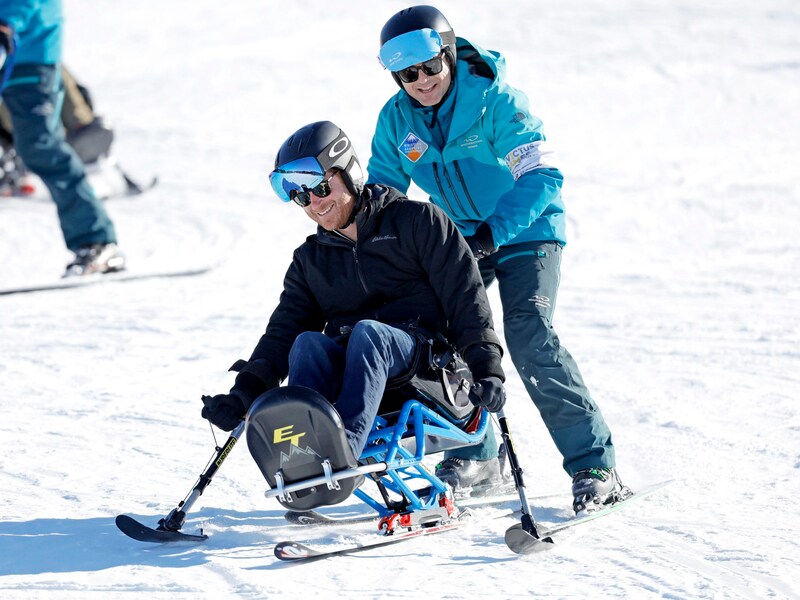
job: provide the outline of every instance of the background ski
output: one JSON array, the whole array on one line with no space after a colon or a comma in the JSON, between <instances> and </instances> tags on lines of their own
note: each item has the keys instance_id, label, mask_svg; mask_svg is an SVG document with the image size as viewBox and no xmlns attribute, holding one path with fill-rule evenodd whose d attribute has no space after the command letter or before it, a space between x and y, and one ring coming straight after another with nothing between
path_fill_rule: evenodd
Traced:
<instances>
[{"instance_id":1,"label":"background ski","mask_svg":"<svg viewBox=\"0 0 800 600\"><path fill-rule=\"evenodd\" d=\"M122 177L127 187L126 190L126 195L130 196L142 194L156 186L158 182L158 177L154 176L149 182L141 183L135 180L117 164L115 166Z\"/></svg>"},{"instance_id":2,"label":"background ski","mask_svg":"<svg viewBox=\"0 0 800 600\"><path fill-rule=\"evenodd\" d=\"M382 537L375 541L330 550L314 548L299 542L291 541L282 541L275 546L274 553L278 559L290 562L309 562L337 556L347 555L387 546L410 540L415 538L447 532L460 527L467 523L463 518L440 525L416 529L411 531L394 533L393 535Z\"/></svg>"},{"instance_id":3,"label":"background ski","mask_svg":"<svg viewBox=\"0 0 800 600\"><path fill-rule=\"evenodd\" d=\"M377 521L380 517L375 513L344 516L340 517L326 514L316 510L304 511L295 511L289 510L284 515L285 519L292 524L308 526L329 526L356 524ZM459 508L478 508L496 506L515 503L519 503L519 497L512 487L512 492L495 495L475 496L455 500L455 505ZM569 494L565 493L552 493L529 496L530 500L565 497Z\"/></svg>"},{"instance_id":4,"label":"background ski","mask_svg":"<svg viewBox=\"0 0 800 600\"><path fill-rule=\"evenodd\" d=\"M115 520L116 526L126 535L138 541L144 542L157 543L188 541L197 542L206 540L209 537L201 532L199 535L187 534L177 531L160 530L149 527L126 515L118 515Z\"/></svg>"},{"instance_id":5,"label":"background ski","mask_svg":"<svg viewBox=\"0 0 800 600\"><path fill-rule=\"evenodd\" d=\"M581 524L592 521L620 510L659 491L675 481L668 480L644 488L633 493L625 499L583 516L577 516L557 524L547 526L540 523L538 528L539 540L523 530L522 525L518 524L510 528L505 535L505 541L509 548L516 553L525 554L545 549L551 547L552 537L558 533Z\"/></svg>"},{"instance_id":6,"label":"background ski","mask_svg":"<svg viewBox=\"0 0 800 600\"><path fill-rule=\"evenodd\" d=\"M138 272L134 270L127 270L111 273L69 277L53 281L0 289L0 296L7 295L67 289L103 283L133 281L158 278L193 276L203 274L213 269L214 265L184 269Z\"/></svg>"}]
</instances>

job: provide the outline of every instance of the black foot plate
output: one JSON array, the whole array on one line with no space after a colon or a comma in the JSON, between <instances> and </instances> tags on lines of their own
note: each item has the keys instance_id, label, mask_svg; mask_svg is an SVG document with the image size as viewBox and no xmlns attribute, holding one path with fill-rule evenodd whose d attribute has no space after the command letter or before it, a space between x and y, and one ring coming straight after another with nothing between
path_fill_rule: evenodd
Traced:
<instances>
[{"instance_id":1,"label":"black foot plate","mask_svg":"<svg viewBox=\"0 0 800 600\"><path fill-rule=\"evenodd\" d=\"M524 529L521 522L508 529L505 534L505 541L508 547L514 552L518 554L528 554L552 548L554 543L551 537L545 536L539 539Z\"/></svg>"},{"instance_id":2,"label":"black foot plate","mask_svg":"<svg viewBox=\"0 0 800 600\"><path fill-rule=\"evenodd\" d=\"M204 534L196 535L182 533L178 531L160 530L151 528L126 515L118 515L115 520L117 527L126 535L136 540L143 542L162 543L169 542L188 541L197 542L206 540L208 536Z\"/></svg>"}]
</instances>

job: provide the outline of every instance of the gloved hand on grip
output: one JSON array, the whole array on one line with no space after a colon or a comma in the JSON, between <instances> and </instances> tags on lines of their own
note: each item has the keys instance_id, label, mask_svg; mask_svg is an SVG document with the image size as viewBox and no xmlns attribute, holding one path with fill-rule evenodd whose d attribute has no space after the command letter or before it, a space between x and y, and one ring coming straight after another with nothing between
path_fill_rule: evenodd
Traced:
<instances>
[{"instance_id":1,"label":"gloved hand on grip","mask_svg":"<svg viewBox=\"0 0 800 600\"><path fill-rule=\"evenodd\" d=\"M472 403L477 406L482 406L491 412L497 412L501 410L505 404L506 396L503 383L498 377L490 376L479 380L473 385L472 390L469 396Z\"/></svg>"},{"instance_id":2,"label":"gloved hand on grip","mask_svg":"<svg viewBox=\"0 0 800 600\"><path fill-rule=\"evenodd\" d=\"M466 236L465 239L476 259L479 260L494 253L497 249L495 246L492 232L490 226L483 222L476 230L474 234L470 236Z\"/></svg>"},{"instance_id":3,"label":"gloved hand on grip","mask_svg":"<svg viewBox=\"0 0 800 600\"><path fill-rule=\"evenodd\" d=\"M212 396L205 395L201 397L204 406L201 412L201 416L209 421L214 425L225 431L230 431L234 429L245 416L246 412L245 403L242 397L236 390L232 390L231 393Z\"/></svg>"}]
</instances>

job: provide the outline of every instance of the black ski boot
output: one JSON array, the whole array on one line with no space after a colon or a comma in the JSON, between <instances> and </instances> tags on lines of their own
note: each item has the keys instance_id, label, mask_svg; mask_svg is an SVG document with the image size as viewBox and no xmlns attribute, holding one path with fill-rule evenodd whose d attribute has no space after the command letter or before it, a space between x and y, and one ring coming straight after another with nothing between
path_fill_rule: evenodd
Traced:
<instances>
[{"instance_id":1,"label":"black ski boot","mask_svg":"<svg viewBox=\"0 0 800 600\"><path fill-rule=\"evenodd\" d=\"M614 468L592 468L578 471L573 478L572 490L573 496L573 509L576 514L587 514L597 511L605 506L621 501L631 495L631 490L623 485Z\"/></svg>"},{"instance_id":2,"label":"black ski boot","mask_svg":"<svg viewBox=\"0 0 800 600\"><path fill-rule=\"evenodd\" d=\"M101 274L119 271L125 269L125 258L115 243L99 243L83 246L77 249L74 260L67 267L63 277L83 276L97 273Z\"/></svg>"},{"instance_id":3,"label":"black ski boot","mask_svg":"<svg viewBox=\"0 0 800 600\"><path fill-rule=\"evenodd\" d=\"M482 495L495 488L502 486L503 480L500 467L500 463L497 458L485 460L473 460L454 457L448 457L436 466L435 475L451 487L456 498L462 498L474 495Z\"/></svg>"}]
</instances>

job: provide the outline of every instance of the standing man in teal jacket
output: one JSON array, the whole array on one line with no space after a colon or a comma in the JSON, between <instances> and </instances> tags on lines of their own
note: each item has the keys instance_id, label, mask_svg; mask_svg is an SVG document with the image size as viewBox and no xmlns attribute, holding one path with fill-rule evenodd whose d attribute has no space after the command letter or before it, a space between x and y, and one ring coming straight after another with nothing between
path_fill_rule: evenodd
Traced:
<instances>
[{"instance_id":1,"label":"standing man in teal jacket","mask_svg":"<svg viewBox=\"0 0 800 600\"><path fill-rule=\"evenodd\" d=\"M28 168L42 179L56 204L66 247L75 253L74 259L67 267L64 276L77 276L122 270L125 260L117 246L114 226L87 180L83 163L67 143L60 120L60 111L64 93L60 67L62 44L63 20L61 0L0 0L0 92L12 118L17 153Z\"/></svg>"},{"instance_id":2,"label":"standing man in teal jacket","mask_svg":"<svg viewBox=\"0 0 800 600\"><path fill-rule=\"evenodd\" d=\"M611 434L571 355L561 344L551 324L560 276L561 251L566 242L564 205L561 196L562 174L551 164L540 120L531 113L526 95L506 83L504 58L456 36L446 18L433 6L413 6L392 16L381 31L380 59L401 89L381 110L368 165L369 182L387 184L405 192L412 181L449 215L470 244L486 286L498 280L506 341L513 362L563 458L563 467L573 479L574 512L590 512L629 493L617 477ZM500 478L496 438L491 430L481 445L454 451L437 467L437 475L463 494L493 486Z\"/></svg>"}]
</instances>

